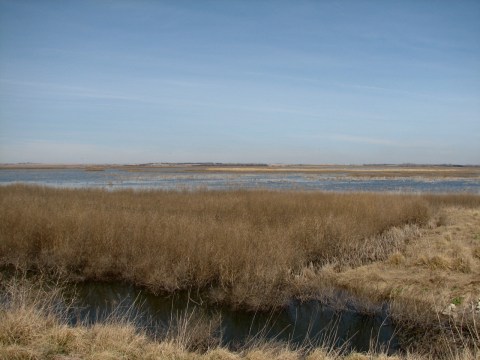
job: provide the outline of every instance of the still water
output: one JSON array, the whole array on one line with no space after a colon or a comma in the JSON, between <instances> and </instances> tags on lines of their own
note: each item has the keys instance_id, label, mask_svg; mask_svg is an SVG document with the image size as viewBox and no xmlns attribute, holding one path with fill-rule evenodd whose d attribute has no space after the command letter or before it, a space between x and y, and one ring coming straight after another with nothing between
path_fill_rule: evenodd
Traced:
<instances>
[{"instance_id":1,"label":"still water","mask_svg":"<svg viewBox=\"0 0 480 360\"><path fill-rule=\"evenodd\" d=\"M126 318L147 331L152 336L160 337L177 316L182 314L194 318L200 316L205 319L220 318L217 334L221 339L222 345L235 349L259 336L265 339L277 341L286 341L298 345L326 344L337 347L359 351L368 351L372 342L393 352L398 349L398 343L395 337L395 327L388 318L386 307L367 313L358 311L354 305L348 305L339 310L316 301L301 302L292 300L285 309L274 312L257 312L235 311L228 307L210 306L203 302L199 296L184 292L173 295L157 296L130 285L112 282L89 282L76 285L77 305L71 315L72 324L79 319L84 322L91 323L108 320L112 315Z\"/></svg>"},{"instance_id":2,"label":"still water","mask_svg":"<svg viewBox=\"0 0 480 360\"><path fill-rule=\"evenodd\" d=\"M70 188L89 188L122 189L128 188L139 189L188 190L202 189L217 190L240 189L254 189L258 188L279 190L283 189L337 191L377 191L410 192L466 192L480 194L480 180L476 178L441 178L436 179L418 178L353 178L341 173L335 174L277 173L218 173L186 171L171 169L159 169L155 171L130 171L114 169L108 169L104 171L87 171L79 169L45 170L29 170L5 169L0 171L0 185L16 183L34 184Z\"/></svg>"}]
</instances>

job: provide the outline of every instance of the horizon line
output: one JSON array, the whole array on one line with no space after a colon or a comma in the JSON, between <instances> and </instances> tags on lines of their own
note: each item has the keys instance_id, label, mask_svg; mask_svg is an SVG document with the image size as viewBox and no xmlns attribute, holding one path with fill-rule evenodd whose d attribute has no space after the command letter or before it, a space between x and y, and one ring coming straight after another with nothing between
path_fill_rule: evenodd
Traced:
<instances>
[{"instance_id":1,"label":"horizon line","mask_svg":"<svg viewBox=\"0 0 480 360\"><path fill-rule=\"evenodd\" d=\"M146 166L173 166L177 165L190 166L255 166L259 167L278 166L408 166L413 167L426 166L449 167L480 167L480 164L441 163L416 163L412 162L394 163L283 163L277 162L273 163L253 162L193 162L165 162L113 163L97 163L89 162L83 163L49 162L8 162L0 163L0 166L19 166L23 165L34 166Z\"/></svg>"}]
</instances>

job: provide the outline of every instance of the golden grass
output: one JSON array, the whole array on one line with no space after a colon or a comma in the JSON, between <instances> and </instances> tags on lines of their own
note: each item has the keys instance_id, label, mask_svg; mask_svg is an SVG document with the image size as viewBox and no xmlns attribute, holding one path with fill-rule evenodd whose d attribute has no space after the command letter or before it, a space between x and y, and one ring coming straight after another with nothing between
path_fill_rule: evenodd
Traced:
<instances>
[{"instance_id":1,"label":"golden grass","mask_svg":"<svg viewBox=\"0 0 480 360\"><path fill-rule=\"evenodd\" d=\"M412 195L357 193L348 194L259 191L200 191L192 192L142 191L66 190L29 186L15 185L0 188L0 265L56 271L75 279L124 280L147 287L153 291L194 288L209 289L211 299L249 308L280 306L292 296L318 296L322 289L334 284L342 271L390 259L391 264L404 262L406 243L418 235L419 227L429 224L435 227L447 221L444 208L453 204L476 208L480 207L480 197L471 195ZM479 257L475 246L468 256L457 250L458 256L444 260L441 252L433 254L427 245L420 253L428 255L416 258L417 265L445 270L458 270L468 275Z\"/></svg>"},{"instance_id":2,"label":"golden grass","mask_svg":"<svg viewBox=\"0 0 480 360\"><path fill-rule=\"evenodd\" d=\"M421 229L414 239L409 241L402 250L391 255L388 260L369 264L335 274L335 283L361 297L386 301L391 304L391 315L410 335L410 339L404 339L403 345L438 351L450 347L454 341L464 347L480 342L480 313L474 311L480 298L480 258L475 256L480 240L480 212L478 208L462 208L449 206L439 212L437 218L431 222L429 227ZM451 304L455 305L452 311L447 310Z\"/></svg>"},{"instance_id":3,"label":"golden grass","mask_svg":"<svg viewBox=\"0 0 480 360\"><path fill-rule=\"evenodd\" d=\"M356 266L385 259L403 246L404 234L428 223L432 210L431 201L421 196L412 195L311 193L260 191L208 191L186 192L140 191L66 190L16 185L0 188L0 265L54 270L81 279L121 279L145 286L154 291L165 290L169 291L191 287L211 289L217 300L256 308L280 304L288 298L294 289L292 285L307 269L331 265L338 269ZM459 197L454 201L472 203L471 197ZM480 201L477 196L473 203Z\"/></svg>"},{"instance_id":4,"label":"golden grass","mask_svg":"<svg viewBox=\"0 0 480 360\"><path fill-rule=\"evenodd\" d=\"M345 177L387 178L408 177L437 178L480 178L480 167L476 166L467 166L463 167L449 166L388 166L376 165L370 166L366 165L362 166L319 165L270 165L268 166L209 166L196 167L190 170L195 171L219 172L232 173L301 173L330 175L334 176Z\"/></svg>"},{"instance_id":5,"label":"golden grass","mask_svg":"<svg viewBox=\"0 0 480 360\"><path fill-rule=\"evenodd\" d=\"M89 172L96 171L105 171L106 169L106 167L102 166L87 166L83 169L86 171L91 171Z\"/></svg>"},{"instance_id":6,"label":"golden grass","mask_svg":"<svg viewBox=\"0 0 480 360\"><path fill-rule=\"evenodd\" d=\"M67 190L30 186L14 185L0 188L0 266L58 272L72 280L123 280L146 287L155 292L192 288L201 289L210 300L253 309L263 309L283 305L291 298L332 298L333 289L343 288L366 304L388 301L392 306L392 317L415 338L401 340L408 349L423 349L436 354L455 345L471 349L478 336L480 320L471 316L473 305L480 295L480 197L466 194L434 195L252 191L198 191L194 192L142 191ZM454 313L445 315L444 310L452 302L459 303Z\"/></svg>"}]
</instances>

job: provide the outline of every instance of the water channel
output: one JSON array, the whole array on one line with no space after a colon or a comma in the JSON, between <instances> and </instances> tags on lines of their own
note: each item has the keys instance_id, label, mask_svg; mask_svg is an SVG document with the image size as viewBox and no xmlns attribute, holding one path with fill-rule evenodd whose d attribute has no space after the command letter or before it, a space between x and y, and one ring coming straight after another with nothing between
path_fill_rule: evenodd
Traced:
<instances>
[{"instance_id":1,"label":"water channel","mask_svg":"<svg viewBox=\"0 0 480 360\"><path fill-rule=\"evenodd\" d=\"M107 321L113 317L125 319L146 330L151 336L161 338L166 329L173 324L180 315L191 317L192 321L201 318L205 320L220 319L216 333L220 337L222 345L237 349L251 341L261 338L272 341L287 341L294 345L319 345L323 344L358 351L368 351L372 342L393 352L399 348L395 333L395 327L388 317L387 305L373 312L360 311L351 303L337 310L334 306L315 301L301 302L293 299L285 308L271 312L254 312L235 310L227 306L209 305L197 295L185 291L171 295L155 295L134 286L117 282L87 282L78 284L75 288L76 305L69 313L72 324L79 322L93 323Z\"/></svg>"}]
</instances>

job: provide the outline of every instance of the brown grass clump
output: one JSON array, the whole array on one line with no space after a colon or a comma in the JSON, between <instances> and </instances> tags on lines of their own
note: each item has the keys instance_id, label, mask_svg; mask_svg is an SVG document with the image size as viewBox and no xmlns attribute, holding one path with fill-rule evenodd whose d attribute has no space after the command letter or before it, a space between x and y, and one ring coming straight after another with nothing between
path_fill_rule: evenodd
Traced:
<instances>
[{"instance_id":1,"label":"brown grass clump","mask_svg":"<svg viewBox=\"0 0 480 360\"><path fill-rule=\"evenodd\" d=\"M472 251L474 257L478 259L480 259L480 246L476 246Z\"/></svg>"},{"instance_id":2,"label":"brown grass clump","mask_svg":"<svg viewBox=\"0 0 480 360\"><path fill-rule=\"evenodd\" d=\"M70 280L124 280L156 291L192 288L203 289L211 300L254 309L282 306L290 297L327 299L340 288L366 304L390 302L392 318L406 330L402 345L411 350L426 349L437 358L444 349L466 349L449 358L470 359L477 346L480 320L468 316L480 297L480 197L473 195L427 195L253 191L200 191L192 192L140 191L66 190L16 185L0 187L0 266L60 273ZM108 343L108 331L121 333L122 343L147 347L148 339L133 328L119 330L109 323L87 330L79 327L74 331L57 320L47 306L39 313L36 308L12 308L2 314L0 344L8 354L35 358L34 349L41 334L49 334L50 352L73 347L82 354L80 342L96 349L91 358L148 357L118 346L102 348L101 344ZM203 349L205 356L228 356L214 344L213 327L193 318L188 321L180 319L171 330L171 340L162 342L163 358L190 358L192 349ZM253 352L229 353L233 357L253 358L262 353L267 358L301 356L270 344L268 349L256 346ZM184 324L197 329L197 336L191 336ZM444 312L452 304L456 305L453 312ZM339 354L328 353L329 358L337 358Z\"/></svg>"},{"instance_id":3,"label":"brown grass clump","mask_svg":"<svg viewBox=\"0 0 480 360\"><path fill-rule=\"evenodd\" d=\"M205 352L213 348L218 348L220 344L220 333L221 319L220 314L209 317L194 308L178 314L171 319L169 327L166 332L165 341L174 345L186 351L196 351Z\"/></svg>"},{"instance_id":4,"label":"brown grass clump","mask_svg":"<svg viewBox=\"0 0 480 360\"><path fill-rule=\"evenodd\" d=\"M400 328L402 346L413 351L421 350L433 354L437 357L456 344L457 348L470 349L480 342L480 313L475 310L480 296L480 259L474 256L478 241L476 237L480 230L480 219L477 208L442 206L441 210L450 219L449 224L434 228L426 227L419 230L419 235L408 240L402 250L392 254L387 261L373 262L369 264L334 274L335 282L361 297L389 302L391 315Z\"/></svg>"},{"instance_id":5,"label":"brown grass clump","mask_svg":"<svg viewBox=\"0 0 480 360\"><path fill-rule=\"evenodd\" d=\"M402 226L422 226L429 221L431 208L423 196L353 193L346 194L258 191L200 191L194 192L73 190L66 190L16 185L0 188L0 264L27 268L50 269L82 279L121 279L149 287L152 291L181 289L191 287L216 289L217 299L257 307L286 299L290 281L307 266L319 267L333 263L337 268L356 266L386 258L403 245L395 240Z\"/></svg>"}]
</instances>

